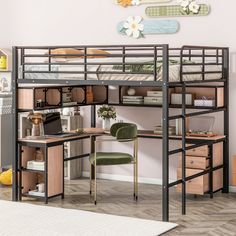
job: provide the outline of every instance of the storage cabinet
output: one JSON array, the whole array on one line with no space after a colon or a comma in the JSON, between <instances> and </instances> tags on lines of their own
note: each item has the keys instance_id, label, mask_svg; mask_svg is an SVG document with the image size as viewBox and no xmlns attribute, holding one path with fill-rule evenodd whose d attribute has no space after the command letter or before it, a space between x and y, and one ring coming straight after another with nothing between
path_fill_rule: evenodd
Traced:
<instances>
[{"instance_id":1,"label":"storage cabinet","mask_svg":"<svg viewBox=\"0 0 236 236\"><path fill-rule=\"evenodd\" d=\"M210 149L208 145L207 145L186 151L186 169L185 171L186 177L192 176L194 175L210 169ZM203 195L208 192L209 192L210 188L210 174L208 173L193 179L186 182L186 193L190 194ZM212 144L212 167L214 168L223 165L223 141L218 143ZM221 169L214 170L212 176L212 188L213 192L223 188L223 168L219 168ZM179 162L177 172L177 178L180 179L182 178L182 157L179 157ZM177 191L180 192L182 191L182 186L180 183L177 187Z\"/></svg>"},{"instance_id":2,"label":"storage cabinet","mask_svg":"<svg viewBox=\"0 0 236 236\"><path fill-rule=\"evenodd\" d=\"M64 162L63 157L63 145L61 145L50 147L45 147L45 148L26 146L20 146L21 154L19 159L20 181L21 190L20 197L27 197L44 198L46 203L48 200L48 198L61 195L63 198L64 194L64 183L63 172L64 174L63 165ZM44 169L30 168L29 169L27 165L28 161L36 161L36 151L40 149L43 153ZM36 190L38 184L44 184L44 192L37 192L31 193Z\"/></svg>"}]
</instances>

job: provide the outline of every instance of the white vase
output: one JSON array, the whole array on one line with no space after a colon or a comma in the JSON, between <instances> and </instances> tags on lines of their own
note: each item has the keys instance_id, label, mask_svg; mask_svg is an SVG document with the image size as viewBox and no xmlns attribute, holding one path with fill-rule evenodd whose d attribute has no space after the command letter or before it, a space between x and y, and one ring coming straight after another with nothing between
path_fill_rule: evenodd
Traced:
<instances>
[{"instance_id":1,"label":"white vase","mask_svg":"<svg viewBox=\"0 0 236 236\"><path fill-rule=\"evenodd\" d=\"M103 119L102 123L102 127L105 131L109 131L110 129L110 119L108 118L104 118L106 119Z\"/></svg>"}]
</instances>

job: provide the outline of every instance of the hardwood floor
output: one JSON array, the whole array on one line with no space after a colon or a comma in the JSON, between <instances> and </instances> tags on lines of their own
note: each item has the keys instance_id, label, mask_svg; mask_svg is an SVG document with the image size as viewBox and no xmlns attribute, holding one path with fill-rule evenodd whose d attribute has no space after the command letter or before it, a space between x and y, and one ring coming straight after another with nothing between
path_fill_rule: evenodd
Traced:
<instances>
[{"instance_id":1,"label":"hardwood floor","mask_svg":"<svg viewBox=\"0 0 236 236\"><path fill-rule=\"evenodd\" d=\"M139 187L139 199L137 203L133 200L132 183L113 181L99 180L98 185L98 202L97 206L94 205L92 198L89 194L89 181L86 179L79 179L81 180L66 181L66 188L65 199L56 198L49 201L49 206L67 208L71 208L96 212L103 213L141 218L155 220L161 220L161 187L156 185L140 184ZM178 223L180 226L164 235L186 235L229 236L236 235L236 194L226 194L218 193L214 195L214 199L210 199L208 195L201 197L188 196L187 207L187 216L181 216L181 195L173 189L170 194L170 221ZM0 200L11 200L11 188L1 187L0 190ZM37 200L27 199L26 202L36 204L45 204Z\"/></svg>"}]
</instances>

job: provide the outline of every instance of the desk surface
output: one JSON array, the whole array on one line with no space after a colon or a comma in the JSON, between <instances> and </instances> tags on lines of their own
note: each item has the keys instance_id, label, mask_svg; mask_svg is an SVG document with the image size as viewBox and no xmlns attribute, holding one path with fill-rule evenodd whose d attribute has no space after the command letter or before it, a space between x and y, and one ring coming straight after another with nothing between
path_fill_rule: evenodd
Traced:
<instances>
[{"instance_id":1,"label":"desk surface","mask_svg":"<svg viewBox=\"0 0 236 236\"><path fill-rule=\"evenodd\" d=\"M44 145L49 145L51 146L64 143L65 142L77 141L76 140L91 138L89 137L93 136L108 135L100 129L91 129L90 132L84 133L78 133L78 135L76 135L68 137L50 137L39 139L35 139L23 138L18 140L19 143L26 144L30 144L35 145L39 144ZM198 141L202 140L203 141L217 141L225 139L225 135L218 135L220 136L208 137L197 137L187 136L186 139L188 143L188 141L190 142L194 140ZM141 130L139 131L138 132L138 137L141 138L162 139L162 135L155 134L153 131L147 130ZM172 135L168 137L173 140L181 140L183 136L176 136ZM75 133L75 130L70 132Z\"/></svg>"}]
</instances>

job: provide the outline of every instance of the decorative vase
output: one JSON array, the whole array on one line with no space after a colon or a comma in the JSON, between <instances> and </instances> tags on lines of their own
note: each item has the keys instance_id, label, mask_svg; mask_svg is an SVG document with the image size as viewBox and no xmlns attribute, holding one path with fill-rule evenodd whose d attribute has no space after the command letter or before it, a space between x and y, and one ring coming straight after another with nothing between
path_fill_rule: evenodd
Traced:
<instances>
[{"instance_id":1,"label":"decorative vase","mask_svg":"<svg viewBox=\"0 0 236 236\"><path fill-rule=\"evenodd\" d=\"M102 126L103 130L108 131L110 130L110 119L109 118L105 118L104 120L103 118Z\"/></svg>"}]
</instances>

